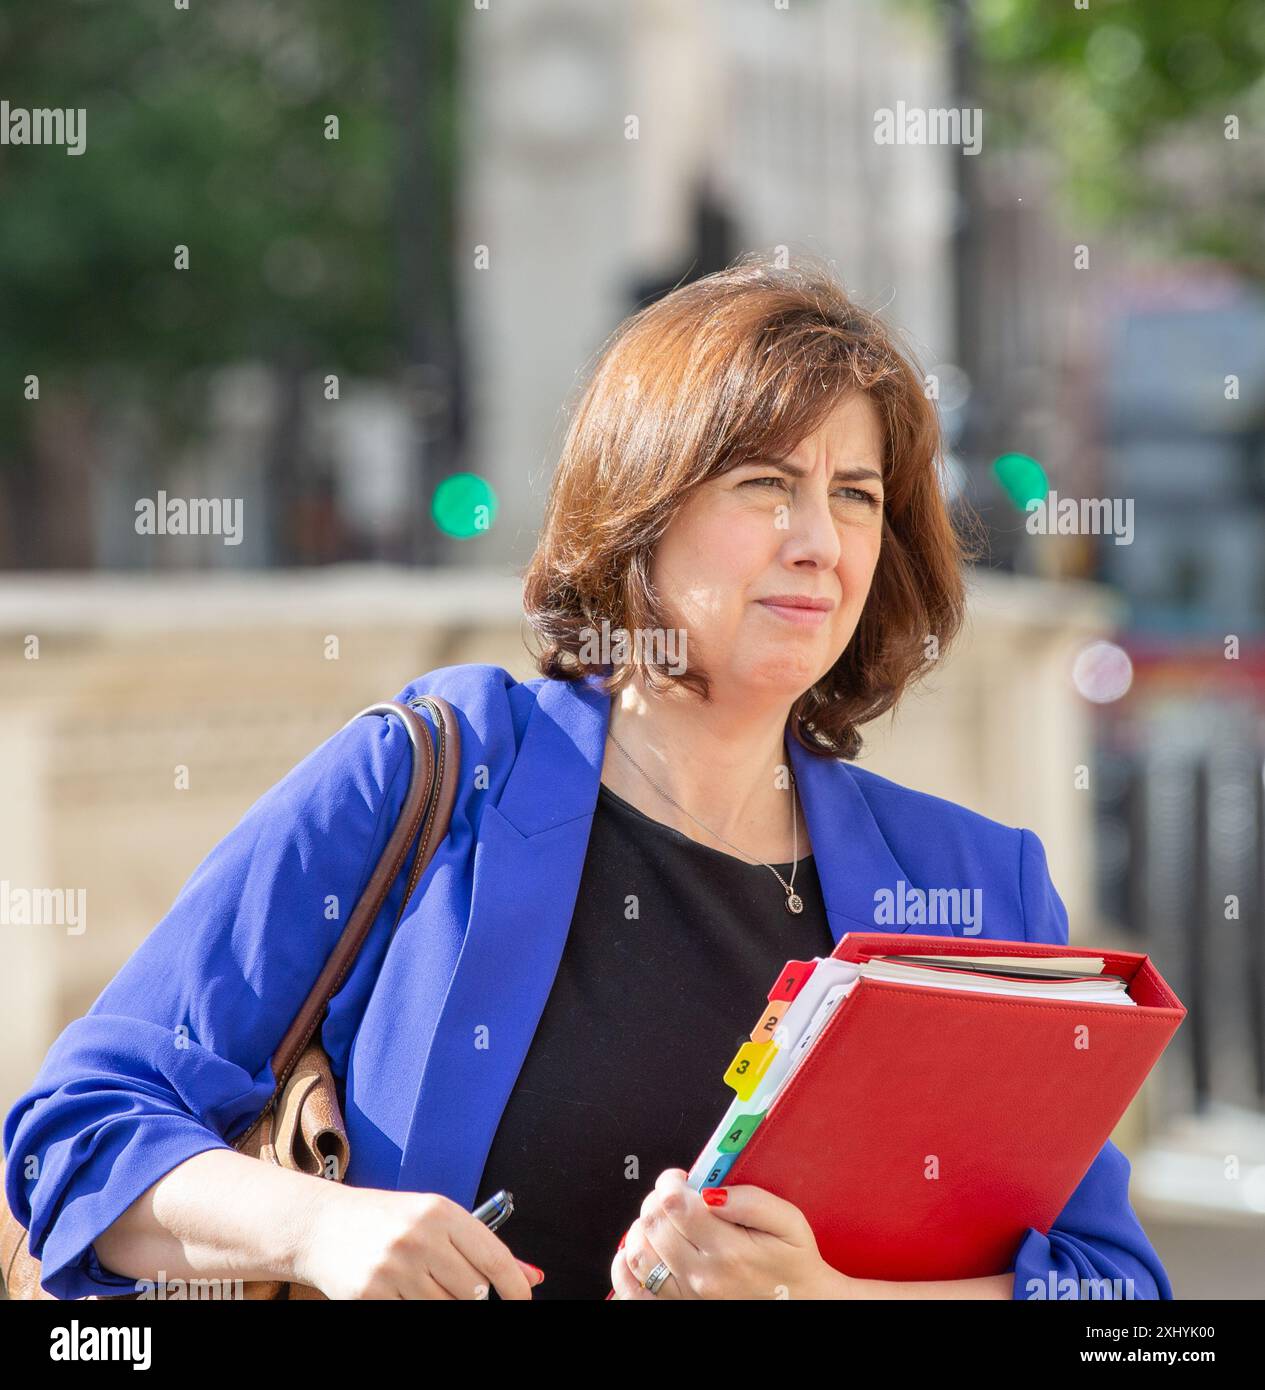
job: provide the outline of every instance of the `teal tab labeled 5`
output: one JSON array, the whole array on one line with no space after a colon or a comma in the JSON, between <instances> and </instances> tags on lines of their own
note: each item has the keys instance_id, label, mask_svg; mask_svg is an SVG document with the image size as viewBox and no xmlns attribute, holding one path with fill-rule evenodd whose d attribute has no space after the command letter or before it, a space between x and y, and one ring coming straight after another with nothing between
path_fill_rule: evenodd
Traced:
<instances>
[{"instance_id":1,"label":"teal tab labeled 5","mask_svg":"<svg viewBox=\"0 0 1265 1390\"><path fill-rule=\"evenodd\" d=\"M729 1171L736 1160L736 1154L724 1154L718 1158L708 1171L704 1180L699 1186L722 1186Z\"/></svg>"}]
</instances>

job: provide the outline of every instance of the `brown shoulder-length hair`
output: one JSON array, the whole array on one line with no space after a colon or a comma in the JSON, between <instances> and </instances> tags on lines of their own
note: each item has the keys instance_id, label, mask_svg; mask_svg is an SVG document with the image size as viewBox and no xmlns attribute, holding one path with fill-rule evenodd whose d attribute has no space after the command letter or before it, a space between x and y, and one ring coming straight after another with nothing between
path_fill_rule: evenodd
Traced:
<instances>
[{"instance_id":1,"label":"brown shoulder-length hair","mask_svg":"<svg viewBox=\"0 0 1265 1390\"><path fill-rule=\"evenodd\" d=\"M591 665L595 631L660 632L670 627L649 581L655 546L691 490L746 460L786 456L849 392L864 391L878 409L884 429L884 511L879 559L855 634L834 666L792 704L791 731L803 746L822 756L854 759L862 748L859 726L891 709L911 682L925 673L957 634L964 616L963 561L972 557L950 518L943 491L943 447L938 415L913 357L877 316L854 303L822 260L802 256L788 269L754 253L722 271L682 286L626 319L606 343L572 413L535 553L524 574L524 613L543 649L533 657L543 676L571 681L598 672L612 694L640 672L650 690L681 682L708 700L711 682L702 668L668 673L649 643L630 642L628 661Z\"/></svg>"}]
</instances>

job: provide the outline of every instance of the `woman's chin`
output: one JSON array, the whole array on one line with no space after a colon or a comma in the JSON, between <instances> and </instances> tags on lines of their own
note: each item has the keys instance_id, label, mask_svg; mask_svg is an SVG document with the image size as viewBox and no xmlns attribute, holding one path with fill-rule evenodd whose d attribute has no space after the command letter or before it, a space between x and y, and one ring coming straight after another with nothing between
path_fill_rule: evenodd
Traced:
<instances>
[{"instance_id":1,"label":"woman's chin","mask_svg":"<svg viewBox=\"0 0 1265 1390\"><path fill-rule=\"evenodd\" d=\"M820 654L810 649L808 644L786 644L773 649L768 649L754 659L749 654L741 670L735 673L736 680L748 691L766 697L776 696L790 704L819 679L824 670Z\"/></svg>"}]
</instances>

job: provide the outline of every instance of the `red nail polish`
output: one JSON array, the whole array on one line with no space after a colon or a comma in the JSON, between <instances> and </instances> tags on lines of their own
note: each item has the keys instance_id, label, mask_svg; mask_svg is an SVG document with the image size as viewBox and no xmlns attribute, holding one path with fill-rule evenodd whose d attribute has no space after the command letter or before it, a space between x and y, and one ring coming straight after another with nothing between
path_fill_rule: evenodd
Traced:
<instances>
[{"instance_id":1,"label":"red nail polish","mask_svg":"<svg viewBox=\"0 0 1265 1390\"><path fill-rule=\"evenodd\" d=\"M528 1262L523 1263L528 1263L528 1267L534 1271L539 1276L538 1283L544 1280L545 1276L544 1271L533 1265Z\"/></svg>"},{"instance_id":2,"label":"red nail polish","mask_svg":"<svg viewBox=\"0 0 1265 1390\"><path fill-rule=\"evenodd\" d=\"M622 1235L617 1248L621 1250L624 1249L626 1240L627 1232L625 1232L623 1236Z\"/></svg>"},{"instance_id":3,"label":"red nail polish","mask_svg":"<svg viewBox=\"0 0 1265 1390\"><path fill-rule=\"evenodd\" d=\"M702 1189L702 1195L706 1203L710 1206L723 1206L728 1200L728 1191L722 1187L707 1187Z\"/></svg>"}]
</instances>

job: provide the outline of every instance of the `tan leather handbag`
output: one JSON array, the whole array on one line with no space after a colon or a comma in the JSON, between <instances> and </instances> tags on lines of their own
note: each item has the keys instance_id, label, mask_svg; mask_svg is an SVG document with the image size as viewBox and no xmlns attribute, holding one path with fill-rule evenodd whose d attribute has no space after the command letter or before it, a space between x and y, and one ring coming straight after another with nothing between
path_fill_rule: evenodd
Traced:
<instances>
[{"instance_id":1,"label":"tan leather handbag","mask_svg":"<svg viewBox=\"0 0 1265 1390\"><path fill-rule=\"evenodd\" d=\"M451 706L437 696L417 696L406 705L391 700L370 705L353 717L394 714L403 721L413 748L412 773L397 824L328 961L271 1060L277 1087L259 1116L232 1145L238 1151L285 1168L341 1181L347 1170L350 1148L329 1060L320 1043L318 1031L328 1005L349 972L420 831L420 842L393 931L416 885L448 830L460 762L460 734ZM0 1258L10 1299L55 1299L40 1286L41 1263L29 1254L26 1230L5 1205L0 1223ZM243 1286L244 1298L281 1300L324 1299L325 1295L312 1286L286 1281L246 1281ZM410 705L425 704L435 717L435 749L426 722ZM138 1299L139 1293L91 1296L100 1302Z\"/></svg>"}]
</instances>

